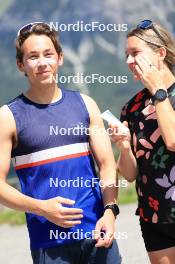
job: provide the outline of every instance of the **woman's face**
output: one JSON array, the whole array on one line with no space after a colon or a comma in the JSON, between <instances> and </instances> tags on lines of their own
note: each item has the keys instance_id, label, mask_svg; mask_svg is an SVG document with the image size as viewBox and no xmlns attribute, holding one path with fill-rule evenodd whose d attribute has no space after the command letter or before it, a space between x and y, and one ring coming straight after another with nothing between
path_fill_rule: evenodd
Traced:
<instances>
[{"instance_id":1,"label":"woman's face","mask_svg":"<svg viewBox=\"0 0 175 264\"><path fill-rule=\"evenodd\" d=\"M125 50L126 56L126 62L129 68L133 74L135 80L140 80L140 78L136 72L135 69L135 67L137 64L135 59L137 55L140 55L148 59L151 63L157 67L158 67L158 54L149 47L146 42L135 36L132 36L127 39L126 48L126 52Z\"/></svg>"}]
</instances>

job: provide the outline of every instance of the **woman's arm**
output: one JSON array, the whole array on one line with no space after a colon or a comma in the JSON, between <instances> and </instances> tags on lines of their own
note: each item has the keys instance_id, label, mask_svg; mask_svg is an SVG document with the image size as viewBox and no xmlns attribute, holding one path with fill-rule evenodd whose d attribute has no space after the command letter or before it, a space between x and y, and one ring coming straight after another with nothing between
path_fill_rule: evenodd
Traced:
<instances>
[{"instance_id":1,"label":"woman's arm","mask_svg":"<svg viewBox=\"0 0 175 264\"><path fill-rule=\"evenodd\" d=\"M111 127L113 131L113 136L112 134L111 138L116 147L120 152L119 158L117 161L117 168L124 178L130 182L134 181L136 179L137 173L137 163L134 154L133 154L130 142L131 137L130 135L129 128L128 130L128 134L126 135L120 135L118 132L118 127L116 126L112 126L111 124L110 128ZM123 124L127 126L125 127L128 127L128 125L126 121L124 121Z\"/></svg>"}]
</instances>

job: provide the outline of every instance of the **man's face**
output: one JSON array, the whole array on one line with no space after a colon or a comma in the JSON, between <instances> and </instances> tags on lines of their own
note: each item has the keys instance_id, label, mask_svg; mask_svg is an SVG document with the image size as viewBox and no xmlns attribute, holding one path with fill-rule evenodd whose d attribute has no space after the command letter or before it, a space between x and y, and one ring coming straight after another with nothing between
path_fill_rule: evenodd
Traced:
<instances>
[{"instance_id":1,"label":"man's face","mask_svg":"<svg viewBox=\"0 0 175 264\"><path fill-rule=\"evenodd\" d=\"M63 61L62 54L58 55L53 44L51 40L48 36L44 35L38 35L32 34L32 35L28 37L25 41L22 46L23 54L23 62L24 63L20 64L20 69L27 74L30 83L39 84L49 84L53 82L54 82L58 69L59 66L61 66Z\"/></svg>"},{"instance_id":2,"label":"man's face","mask_svg":"<svg viewBox=\"0 0 175 264\"><path fill-rule=\"evenodd\" d=\"M135 67L137 64L135 59L138 54L142 55L143 57L148 59L151 63L157 67L158 67L158 54L149 47L146 42L138 38L139 37L132 36L127 39L126 50L126 62L129 68L133 74L135 80L139 80L140 78L136 72L135 71Z\"/></svg>"}]
</instances>

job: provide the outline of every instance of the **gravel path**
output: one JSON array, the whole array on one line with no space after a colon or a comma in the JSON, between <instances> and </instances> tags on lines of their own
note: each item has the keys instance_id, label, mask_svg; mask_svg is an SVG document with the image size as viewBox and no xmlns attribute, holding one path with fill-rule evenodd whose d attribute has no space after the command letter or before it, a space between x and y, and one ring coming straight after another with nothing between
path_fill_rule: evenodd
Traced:
<instances>
[{"instance_id":1,"label":"gravel path","mask_svg":"<svg viewBox=\"0 0 175 264\"><path fill-rule=\"evenodd\" d=\"M148 259L140 232L139 224L138 219L134 214L135 209L136 205L131 203L131 205L121 206L121 213L118 218L116 225L116 236L119 246L123 261L122 260L122 264L148 264L150 263ZM28 234L26 226L22 226L18 227L18 226L13 227L6 225L0 225L0 264L32 264L29 248L29 243Z\"/></svg>"}]
</instances>

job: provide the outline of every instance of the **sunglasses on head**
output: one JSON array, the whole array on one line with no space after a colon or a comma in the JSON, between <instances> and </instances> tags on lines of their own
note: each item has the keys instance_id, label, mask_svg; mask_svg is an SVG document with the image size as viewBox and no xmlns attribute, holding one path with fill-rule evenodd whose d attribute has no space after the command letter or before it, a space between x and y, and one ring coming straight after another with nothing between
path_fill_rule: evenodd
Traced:
<instances>
[{"instance_id":1,"label":"sunglasses on head","mask_svg":"<svg viewBox=\"0 0 175 264\"><path fill-rule=\"evenodd\" d=\"M22 34L26 32L31 32L32 31L32 27L36 25L41 24L49 26L50 29L50 25L46 23L40 22L33 22L28 24L27 24L22 27L18 30L17 37L18 37Z\"/></svg>"},{"instance_id":2,"label":"sunglasses on head","mask_svg":"<svg viewBox=\"0 0 175 264\"><path fill-rule=\"evenodd\" d=\"M144 20L140 22L137 26L137 28L144 30L148 29L152 29L156 34L159 38L159 40L160 38L165 45L166 45L166 42L165 41L159 32L155 27L152 21L150 20Z\"/></svg>"}]
</instances>

